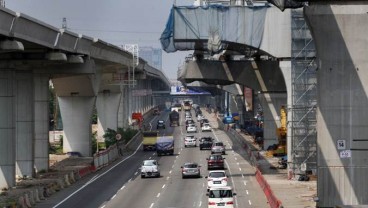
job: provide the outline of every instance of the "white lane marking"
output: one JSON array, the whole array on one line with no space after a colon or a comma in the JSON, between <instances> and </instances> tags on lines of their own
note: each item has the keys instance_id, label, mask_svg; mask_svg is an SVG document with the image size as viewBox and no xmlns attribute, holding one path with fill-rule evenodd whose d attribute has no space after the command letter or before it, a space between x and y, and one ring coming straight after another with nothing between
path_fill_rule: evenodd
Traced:
<instances>
[{"instance_id":1,"label":"white lane marking","mask_svg":"<svg viewBox=\"0 0 368 208\"><path fill-rule=\"evenodd\" d=\"M244 178L244 174L242 174L242 178Z\"/></svg>"},{"instance_id":2,"label":"white lane marking","mask_svg":"<svg viewBox=\"0 0 368 208\"><path fill-rule=\"evenodd\" d=\"M252 205L251 200L248 200L249 205Z\"/></svg>"},{"instance_id":3,"label":"white lane marking","mask_svg":"<svg viewBox=\"0 0 368 208\"><path fill-rule=\"evenodd\" d=\"M227 161L225 159L225 163L227 167L227 168L229 171L230 175L232 175L232 173L229 165ZM234 182L233 177L231 177L232 185L233 183L234 190L236 190L236 187ZM239 208L237 198L235 198L235 202L237 208L238 206Z\"/></svg>"},{"instance_id":4,"label":"white lane marking","mask_svg":"<svg viewBox=\"0 0 368 208\"><path fill-rule=\"evenodd\" d=\"M103 208L107 205L104 205L100 208Z\"/></svg>"},{"instance_id":5,"label":"white lane marking","mask_svg":"<svg viewBox=\"0 0 368 208\"><path fill-rule=\"evenodd\" d=\"M172 170L174 167L174 163L172 166ZM175 161L174 162L175 164Z\"/></svg>"},{"instance_id":6,"label":"white lane marking","mask_svg":"<svg viewBox=\"0 0 368 208\"><path fill-rule=\"evenodd\" d=\"M160 197L160 193L158 193L156 197L159 198Z\"/></svg>"},{"instance_id":7,"label":"white lane marking","mask_svg":"<svg viewBox=\"0 0 368 208\"><path fill-rule=\"evenodd\" d=\"M154 204L153 202L150 206L150 208L151 208L155 205Z\"/></svg>"},{"instance_id":8,"label":"white lane marking","mask_svg":"<svg viewBox=\"0 0 368 208\"><path fill-rule=\"evenodd\" d=\"M156 153L153 153L153 155L156 155Z\"/></svg>"},{"instance_id":9,"label":"white lane marking","mask_svg":"<svg viewBox=\"0 0 368 208\"><path fill-rule=\"evenodd\" d=\"M176 160L178 157L179 156L176 156Z\"/></svg>"},{"instance_id":10,"label":"white lane marking","mask_svg":"<svg viewBox=\"0 0 368 208\"><path fill-rule=\"evenodd\" d=\"M246 189L246 194L249 195L248 189L247 191Z\"/></svg>"},{"instance_id":11,"label":"white lane marking","mask_svg":"<svg viewBox=\"0 0 368 208\"><path fill-rule=\"evenodd\" d=\"M172 170L170 170L169 173L170 175L172 172Z\"/></svg>"},{"instance_id":12,"label":"white lane marking","mask_svg":"<svg viewBox=\"0 0 368 208\"><path fill-rule=\"evenodd\" d=\"M111 200L115 198L116 196L116 194L114 194L112 198L111 199Z\"/></svg>"},{"instance_id":13,"label":"white lane marking","mask_svg":"<svg viewBox=\"0 0 368 208\"><path fill-rule=\"evenodd\" d=\"M152 157L149 157L150 160Z\"/></svg>"},{"instance_id":14,"label":"white lane marking","mask_svg":"<svg viewBox=\"0 0 368 208\"><path fill-rule=\"evenodd\" d=\"M132 181L132 178L128 180L128 183Z\"/></svg>"},{"instance_id":15,"label":"white lane marking","mask_svg":"<svg viewBox=\"0 0 368 208\"><path fill-rule=\"evenodd\" d=\"M237 162L237 165L239 165L239 162Z\"/></svg>"},{"instance_id":16,"label":"white lane marking","mask_svg":"<svg viewBox=\"0 0 368 208\"><path fill-rule=\"evenodd\" d=\"M162 187L162 189L164 189L166 185L165 183Z\"/></svg>"},{"instance_id":17,"label":"white lane marking","mask_svg":"<svg viewBox=\"0 0 368 208\"><path fill-rule=\"evenodd\" d=\"M169 180L170 179L169 175L166 180Z\"/></svg>"},{"instance_id":18,"label":"white lane marking","mask_svg":"<svg viewBox=\"0 0 368 208\"><path fill-rule=\"evenodd\" d=\"M239 166L239 171L241 171L242 170Z\"/></svg>"},{"instance_id":19,"label":"white lane marking","mask_svg":"<svg viewBox=\"0 0 368 208\"><path fill-rule=\"evenodd\" d=\"M245 186L247 185L245 180L244 182L243 182Z\"/></svg>"},{"instance_id":20,"label":"white lane marking","mask_svg":"<svg viewBox=\"0 0 368 208\"><path fill-rule=\"evenodd\" d=\"M121 187L120 190L123 190L125 187L125 185Z\"/></svg>"},{"instance_id":21,"label":"white lane marking","mask_svg":"<svg viewBox=\"0 0 368 208\"><path fill-rule=\"evenodd\" d=\"M235 160L237 160L237 157L235 157Z\"/></svg>"},{"instance_id":22,"label":"white lane marking","mask_svg":"<svg viewBox=\"0 0 368 208\"><path fill-rule=\"evenodd\" d=\"M130 158L137 153L137 151L141 148L142 144L141 142L140 144L137 148L132 154L116 164L101 174L96 177L95 177L90 180L85 184L81 187L72 193L57 204L54 206L52 207L55 208L59 206L67 200L83 189L90 184L96 180L103 176L109 172L117 166L124 162L128 159Z\"/></svg>"},{"instance_id":23,"label":"white lane marking","mask_svg":"<svg viewBox=\"0 0 368 208\"><path fill-rule=\"evenodd\" d=\"M202 203L202 201L199 202L199 207L201 207Z\"/></svg>"},{"instance_id":24,"label":"white lane marking","mask_svg":"<svg viewBox=\"0 0 368 208\"><path fill-rule=\"evenodd\" d=\"M139 173L137 172L136 171L134 175L137 175Z\"/></svg>"}]
</instances>

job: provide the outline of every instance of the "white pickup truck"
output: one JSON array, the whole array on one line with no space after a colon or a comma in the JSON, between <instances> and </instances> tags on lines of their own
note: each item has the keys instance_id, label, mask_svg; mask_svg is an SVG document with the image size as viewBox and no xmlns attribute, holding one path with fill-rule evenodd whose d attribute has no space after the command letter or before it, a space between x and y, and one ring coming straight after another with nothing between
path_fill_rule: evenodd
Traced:
<instances>
[{"instance_id":1,"label":"white pickup truck","mask_svg":"<svg viewBox=\"0 0 368 208\"><path fill-rule=\"evenodd\" d=\"M141 167L141 178L150 177L160 177L160 170L158 166L158 164L156 160L144 160Z\"/></svg>"}]
</instances>

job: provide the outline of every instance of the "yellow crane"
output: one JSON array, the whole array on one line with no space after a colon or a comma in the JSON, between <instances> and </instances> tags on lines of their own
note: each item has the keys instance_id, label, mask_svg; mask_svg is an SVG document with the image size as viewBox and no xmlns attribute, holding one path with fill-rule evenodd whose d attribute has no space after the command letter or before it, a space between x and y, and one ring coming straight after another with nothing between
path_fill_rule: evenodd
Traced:
<instances>
[{"instance_id":1,"label":"yellow crane","mask_svg":"<svg viewBox=\"0 0 368 208\"><path fill-rule=\"evenodd\" d=\"M281 123L280 127L276 129L277 139L278 137L278 143L274 149L268 150L267 155L270 156L282 156L286 155L287 151L286 146L287 128L287 115L286 110L284 106L281 106L280 113L280 123Z\"/></svg>"}]
</instances>

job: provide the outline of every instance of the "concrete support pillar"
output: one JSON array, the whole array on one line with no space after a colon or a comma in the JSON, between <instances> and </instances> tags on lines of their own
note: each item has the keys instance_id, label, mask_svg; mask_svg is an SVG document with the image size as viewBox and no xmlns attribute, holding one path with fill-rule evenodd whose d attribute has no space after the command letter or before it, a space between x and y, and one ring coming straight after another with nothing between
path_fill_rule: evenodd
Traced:
<instances>
[{"instance_id":1,"label":"concrete support pillar","mask_svg":"<svg viewBox=\"0 0 368 208\"><path fill-rule=\"evenodd\" d=\"M15 92L14 87L15 77L15 73L13 70L9 70L1 69L0 72L0 122L0 174L0 188L7 188L15 186L15 157L16 153L15 144L16 139L15 134Z\"/></svg>"},{"instance_id":2,"label":"concrete support pillar","mask_svg":"<svg viewBox=\"0 0 368 208\"><path fill-rule=\"evenodd\" d=\"M121 89L121 98L119 103L118 114L118 127L126 128L124 120L126 119L125 112L125 106L126 108L125 100L127 99L126 96L126 89L127 88L123 87Z\"/></svg>"},{"instance_id":3,"label":"concrete support pillar","mask_svg":"<svg viewBox=\"0 0 368 208\"><path fill-rule=\"evenodd\" d=\"M317 50L317 62L318 66L317 77L318 82L317 89L318 100L317 113L317 165L318 181L317 185L318 207L336 207L342 205L368 205L368 196L367 191L368 183L366 179L368 174L368 165L367 161L368 155L368 61L367 57L368 51L368 40L367 36L368 30L368 1L344 1L342 2L314 2L304 8L305 17L314 39Z\"/></svg>"},{"instance_id":4,"label":"concrete support pillar","mask_svg":"<svg viewBox=\"0 0 368 208\"><path fill-rule=\"evenodd\" d=\"M15 86L16 94L16 175L19 177L33 177L34 157L34 94L33 75L31 71L23 71L21 72L16 72L16 88Z\"/></svg>"},{"instance_id":5,"label":"concrete support pillar","mask_svg":"<svg viewBox=\"0 0 368 208\"><path fill-rule=\"evenodd\" d=\"M49 146L49 77L44 75L35 74L33 75L34 85L34 117L35 121L34 126L35 139L34 144L34 167L36 172L43 170L49 170L49 152L48 154Z\"/></svg>"},{"instance_id":6,"label":"concrete support pillar","mask_svg":"<svg viewBox=\"0 0 368 208\"><path fill-rule=\"evenodd\" d=\"M131 119L132 121L131 116L133 111L134 97L132 95L132 90L134 89L130 88L127 88L127 118L126 116L127 120L127 125L128 127L131 123Z\"/></svg>"},{"instance_id":7,"label":"concrete support pillar","mask_svg":"<svg viewBox=\"0 0 368 208\"><path fill-rule=\"evenodd\" d=\"M291 61L280 61L279 65L284 78L287 92L286 105L287 109L293 108L292 103L292 89L291 70ZM292 149L292 134L293 130L292 129L292 119L292 114L291 112L287 110L287 153L291 154L293 150ZM292 162L293 157L289 156L288 159L288 163ZM280 112L277 113L280 114Z\"/></svg>"},{"instance_id":8,"label":"concrete support pillar","mask_svg":"<svg viewBox=\"0 0 368 208\"><path fill-rule=\"evenodd\" d=\"M102 92L97 95L96 106L98 114L98 123L97 136L99 141L103 140L103 136L108 128L110 129L117 130L118 126L118 114L120 101L121 97L121 93L106 92Z\"/></svg>"},{"instance_id":9,"label":"concrete support pillar","mask_svg":"<svg viewBox=\"0 0 368 208\"><path fill-rule=\"evenodd\" d=\"M63 124L64 129L63 140L63 152L69 152L71 151L76 152L80 152L84 156L92 156L91 145L91 117L93 112L93 108L97 97L92 96L92 97L71 96L69 97L58 97Z\"/></svg>"},{"instance_id":10,"label":"concrete support pillar","mask_svg":"<svg viewBox=\"0 0 368 208\"><path fill-rule=\"evenodd\" d=\"M278 143L277 134L276 135L276 130L280 125L280 110L282 106L286 106L287 98L287 97L286 93L269 93L265 92L257 95L260 101L261 105L263 109L264 123L264 148L266 149L269 145L276 144Z\"/></svg>"}]
</instances>

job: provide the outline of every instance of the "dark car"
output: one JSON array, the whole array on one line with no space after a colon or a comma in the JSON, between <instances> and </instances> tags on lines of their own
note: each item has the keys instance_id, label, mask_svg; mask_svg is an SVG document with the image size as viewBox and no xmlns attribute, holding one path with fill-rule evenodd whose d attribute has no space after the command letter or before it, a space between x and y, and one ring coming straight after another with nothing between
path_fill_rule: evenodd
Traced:
<instances>
[{"instance_id":1,"label":"dark car","mask_svg":"<svg viewBox=\"0 0 368 208\"><path fill-rule=\"evenodd\" d=\"M157 129L163 128L164 130L166 126L165 125L165 121L161 120L158 120L157 125Z\"/></svg>"},{"instance_id":2,"label":"dark car","mask_svg":"<svg viewBox=\"0 0 368 208\"><path fill-rule=\"evenodd\" d=\"M209 120L207 119L204 119L200 120L200 126L202 127L204 123L209 123Z\"/></svg>"},{"instance_id":3,"label":"dark car","mask_svg":"<svg viewBox=\"0 0 368 208\"><path fill-rule=\"evenodd\" d=\"M200 146L200 150L205 149L211 149L213 144L213 138L211 137L204 137L200 138L199 143L200 141L199 148Z\"/></svg>"},{"instance_id":4,"label":"dark car","mask_svg":"<svg viewBox=\"0 0 368 208\"><path fill-rule=\"evenodd\" d=\"M225 158L220 154L211 154L207 159L207 164L208 170L215 169L224 169L224 160Z\"/></svg>"},{"instance_id":5,"label":"dark car","mask_svg":"<svg viewBox=\"0 0 368 208\"><path fill-rule=\"evenodd\" d=\"M186 120L186 127L188 127L190 123L191 124L195 124L194 120L190 119L191 120Z\"/></svg>"}]
</instances>

